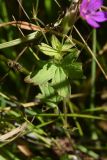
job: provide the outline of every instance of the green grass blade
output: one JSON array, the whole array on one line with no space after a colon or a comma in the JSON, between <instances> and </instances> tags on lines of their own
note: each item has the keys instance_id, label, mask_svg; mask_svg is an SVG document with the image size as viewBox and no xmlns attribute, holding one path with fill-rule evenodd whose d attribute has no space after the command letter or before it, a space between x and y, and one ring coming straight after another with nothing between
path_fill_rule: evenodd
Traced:
<instances>
[{"instance_id":1,"label":"green grass blade","mask_svg":"<svg viewBox=\"0 0 107 160\"><path fill-rule=\"evenodd\" d=\"M8 42L2 43L0 45L0 49L2 49L15 46L20 44L28 42L37 38L40 37L41 33L42 32L37 31L35 32L34 32L30 34L27 35L27 36L13 40Z\"/></svg>"}]
</instances>

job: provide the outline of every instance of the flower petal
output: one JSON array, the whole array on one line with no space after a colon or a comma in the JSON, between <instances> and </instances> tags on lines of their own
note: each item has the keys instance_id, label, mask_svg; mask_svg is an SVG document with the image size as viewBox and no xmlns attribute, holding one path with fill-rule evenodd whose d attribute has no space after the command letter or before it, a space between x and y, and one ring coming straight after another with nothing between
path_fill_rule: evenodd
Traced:
<instances>
[{"instance_id":1,"label":"flower petal","mask_svg":"<svg viewBox=\"0 0 107 160\"><path fill-rule=\"evenodd\" d=\"M99 22L102 22L107 21L107 12L104 12L99 10L103 4L103 0L83 0L80 6L80 16L87 21L87 23L91 25L92 27L97 28L101 26L97 23Z\"/></svg>"},{"instance_id":2,"label":"flower petal","mask_svg":"<svg viewBox=\"0 0 107 160\"><path fill-rule=\"evenodd\" d=\"M98 22L102 22L107 21L107 12L99 11L94 14L96 15L92 15L91 18L96 21Z\"/></svg>"},{"instance_id":3,"label":"flower petal","mask_svg":"<svg viewBox=\"0 0 107 160\"><path fill-rule=\"evenodd\" d=\"M85 20L88 21L86 22L94 28L97 28L101 26L97 23L97 22L90 18Z\"/></svg>"},{"instance_id":4,"label":"flower petal","mask_svg":"<svg viewBox=\"0 0 107 160\"><path fill-rule=\"evenodd\" d=\"M80 5L80 12L84 12L82 11L87 9L85 8L87 8L89 3L88 0L83 0L81 4Z\"/></svg>"},{"instance_id":5,"label":"flower petal","mask_svg":"<svg viewBox=\"0 0 107 160\"><path fill-rule=\"evenodd\" d=\"M82 0L82 3L79 5L84 8L87 7L88 3L89 4L88 0Z\"/></svg>"},{"instance_id":6,"label":"flower petal","mask_svg":"<svg viewBox=\"0 0 107 160\"><path fill-rule=\"evenodd\" d=\"M89 1L88 10L93 11L94 10L95 11L99 9L103 4L103 0L91 0ZM88 1L89 0L87 0L87 1Z\"/></svg>"}]
</instances>

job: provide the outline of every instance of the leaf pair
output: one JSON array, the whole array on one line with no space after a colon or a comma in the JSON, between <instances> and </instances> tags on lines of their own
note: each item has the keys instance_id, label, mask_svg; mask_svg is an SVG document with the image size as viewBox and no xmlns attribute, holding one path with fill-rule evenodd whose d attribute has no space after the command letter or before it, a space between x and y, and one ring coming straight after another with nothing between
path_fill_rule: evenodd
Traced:
<instances>
[{"instance_id":1,"label":"leaf pair","mask_svg":"<svg viewBox=\"0 0 107 160\"><path fill-rule=\"evenodd\" d=\"M46 55L51 56L49 57L54 57L54 59L59 60L61 60L66 53L70 51L70 50L74 45L73 41L72 44L67 41L66 40L64 44L60 43L60 41L53 35L51 39L51 43L52 47L51 46L44 43L40 43L42 44L38 46L41 51L42 52Z\"/></svg>"},{"instance_id":2,"label":"leaf pair","mask_svg":"<svg viewBox=\"0 0 107 160\"><path fill-rule=\"evenodd\" d=\"M37 97L41 99L46 103L49 105L53 106L63 99L64 98L70 97L71 91L70 79L71 80L73 80L84 77L83 76L82 70L82 66L81 63L76 62L79 55L79 51L77 48L73 47L74 45L73 43L71 44L66 40L64 44L60 43L60 41L54 36L52 36L51 41L51 43L52 47L44 43L42 43L39 46L40 51L41 51L46 55L53 57L53 61L51 60L46 63L41 61L39 62L44 64L42 65L41 63L42 68L37 71L35 75L33 72L32 76L29 77L30 81L31 82L35 85L38 85L41 91L41 95L40 93Z\"/></svg>"}]
</instances>

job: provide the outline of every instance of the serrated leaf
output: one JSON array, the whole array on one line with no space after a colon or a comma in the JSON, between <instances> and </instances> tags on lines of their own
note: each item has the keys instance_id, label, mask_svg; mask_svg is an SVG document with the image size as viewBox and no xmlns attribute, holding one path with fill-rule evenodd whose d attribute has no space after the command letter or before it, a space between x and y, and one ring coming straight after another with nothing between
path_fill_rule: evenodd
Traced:
<instances>
[{"instance_id":1,"label":"serrated leaf","mask_svg":"<svg viewBox=\"0 0 107 160\"><path fill-rule=\"evenodd\" d=\"M50 46L44 43L41 43L41 45L38 45L38 46L41 51L42 52L46 55L50 56L54 56L58 54L58 51Z\"/></svg>"},{"instance_id":2,"label":"serrated leaf","mask_svg":"<svg viewBox=\"0 0 107 160\"><path fill-rule=\"evenodd\" d=\"M36 75L40 69L41 69L48 63L50 63L46 60L35 60L35 65L36 63L35 68L34 67L30 77L32 77Z\"/></svg>"},{"instance_id":3,"label":"serrated leaf","mask_svg":"<svg viewBox=\"0 0 107 160\"><path fill-rule=\"evenodd\" d=\"M62 45L58 39L57 39L55 35L52 35L51 42L53 48L57 50L59 50L60 49Z\"/></svg>"},{"instance_id":4,"label":"serrated leaf","mask_svg":"<svg viewBox=\"0 0 107 160\"><path fill-rule=\"evenodd\" d=\"M44 101L46 103L50 106L56 106L56 102L57 103L61 100L61 96L60 98L56 93L55 90L51 85L50 87L49 83L46 83L40 86L40 91L41 89L42 94L39 94L37 97Z\"/></svg>"},{"instance_id":5,"label":"serrated leaf","mask_svg":"<svg viewBox=\"0 0 107 160\"><path fill-rule=\"evenodd\" d=\"M63 66L62 66L64 70L70 79L76 80L74 79L79 79L83 78L82 64L77 62L69 64L63 64Z\"/></svg>"},{"instance_id":6,"label":"serrated leaf","mask_svg":"<svg viewBox=\"0 0 107 160\"><path fill-rule=\"evenodd\" d=\"M64 52L69 52L69 51L75 44L68 43L64 43L62 46L61 51Z\"/></svg>"},{"instance_id":7,"label":"serrated leaf","mask_svg":"<svg viewBox=\"0 0 107 160\"><path fill-rule=\"evenodd\" d=\"M32 83L34 83L36 85L41 85L48 82L48 81L52 79L54 75L57 68L53 63L50 67L47 63L45 66L44 64L44 67L40 70L39 71L36 75L31 78Z\"/></svg>"},{"instance_id":8,"label":"serrated leaf","mask_svg":"<svg viewBox=\"0 0 107 160\"><path fill-rule=\"evenodd\" d=\"M54 76L52 80L52 85L56 90L58 92L58 96L59 95L62 97L66 97L70 95L70 86L66 75L62 68L63 67L58 67L55 72Z\"/></svg>"},{"instance_id":9,"label":"serrated leaf","mask_svg":"<svg viewBox=\"0 0 107 160\"><path fill-rule=\"evenodd\" d=\"M62 62L64 65L68 64L72 64L70 63L75 62L79 55L80 51L75 48L71 49L71 52L67 55L65 56Z\"/></svg>"}]
</instances>

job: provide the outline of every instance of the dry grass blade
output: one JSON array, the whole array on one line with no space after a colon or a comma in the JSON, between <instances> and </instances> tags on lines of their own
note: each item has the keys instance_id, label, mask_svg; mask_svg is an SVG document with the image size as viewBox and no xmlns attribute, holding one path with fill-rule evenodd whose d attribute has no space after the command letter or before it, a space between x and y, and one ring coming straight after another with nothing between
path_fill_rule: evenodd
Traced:
<instances>
[{"instance_id":1,"label":"dry grass blade","mask_svg":"<svg viewBox=\"0 0 107 160\"><path fill-rule=\"evenodd\" d=\"M32 156L33 155L31 151L27 145L28 144L21 143L23 144L18 144L17 147L20 151L21 153L28 157Z\"/></svg>"},{"instance_id":2,"label":"dry grass blade","mask_svg":"<svg viewBox=\"0 0 107 160\"><path fill-rule=\"evenodd\" d=\"M24 131L27 127L27 123L25 121L22 125L16 128L5 134L0 136L0 141L2 142L8 140L10 139L8 138L13 138L13 136L15 136L20 133Z\"/></svg>"},{"instance_id":3,"label":"dry grass blade","mask_svg":"<svg viewBox=\"0 0 107 160\"><path fill-rule=\"evenodd\" d=\"M22 1L21 0L17 0L17 2L18 2L20 7L28 19L30 20L30 18L22 5Z\"/></svg>"},{"instance_id":4,"label":"dry grass blade","mask_svg":"<svg viewBox=\"0 0 107 160\"><path fill-rule=\"evenodd\" d=\"M20 27L22 29L36 31L41 31L45 32L45 29L41 28L41 27L28 22L22 21L12 21L10 22L2 23L1 22L0 27L4 27L8 25L11 25L16 27Z\"/></svg>"},{"instance_id":5,"label":"dry grass blade","mask_svg":"<svg viewBox=\"0 0 107 160\"><path fill-rule=\"evenodd\" d=\"M107 79L107 75L101 65L92 51L82 36L75 26L74 27L75 29L78 34L83 42L85 46L91 55L94 59L100 69L103 74L105 78L106 79Z\"/></svg>"}]
</instances>

